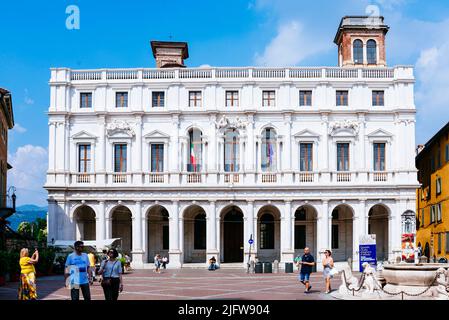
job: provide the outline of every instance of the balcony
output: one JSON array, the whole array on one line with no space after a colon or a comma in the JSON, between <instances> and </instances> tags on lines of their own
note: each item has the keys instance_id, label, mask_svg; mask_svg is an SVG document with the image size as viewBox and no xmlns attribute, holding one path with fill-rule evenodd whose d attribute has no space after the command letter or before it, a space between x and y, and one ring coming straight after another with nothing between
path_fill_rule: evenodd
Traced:
<instances>
[{"instance_id":1,"label":"balcony","mask_svg":"<svg viewBox=\"0 0 449 320\"><path fill-rule=\"evenodd\" d=\"M67 81L80 82L109 82L122 81L129 82L165 81L169 82L178 81L180 82L196 80L205 81L218 81L222 79L233 80L231 79L240 80L244 79L253 80L284 80L319 79L323 80L348 79L356 80L371 79L393 79L414 80L413 71L413 67L401 66L391 68L382 67L360 68L314 67L270 68L241 67L225 68L181 68L153 69L106 69L84 70L74 70L63 68L53 68L50 83L55 82Z\"/></svg>"},{"instance_id":2,"label":"balcony","mask_svg":"<svg viewBox=\"0 0 449 320\"><path fill-rule=\"evenodd\" d=\"M116 173L116 172L101 174L97 173L69 173L67 181L70 186L85 186L91 188L95 186L128 186L133 187L137 186L146 187L186 187L190 186L213 187L224 187L232 185L237 186L262 186L266 185L285 186L304 186L312 187L321 186L358 185L363 186L378 185L391 185L401 182L397 179L406 179L404 183L408 183L412 179L408 180L417 171L362 171L311 171L277 172L172 172L124 172ZM64 181L63 178L57 181Z\"/></svg>"}]
</instances>

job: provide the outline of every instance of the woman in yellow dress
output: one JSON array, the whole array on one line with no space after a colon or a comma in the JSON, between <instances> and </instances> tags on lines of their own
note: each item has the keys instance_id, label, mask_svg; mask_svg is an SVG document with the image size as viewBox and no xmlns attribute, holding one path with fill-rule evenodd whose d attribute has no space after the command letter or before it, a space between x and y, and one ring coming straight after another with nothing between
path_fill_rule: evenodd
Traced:
<instances>
[{"instance_id":1,"label":"woman in yellow dress","mask_svg":"<svg viewBox=\"0 0 449 320\"><path fill-rule=\"evenodd\" d=\"M20 258L19 263L21 268L21 272L19 285L19 289L18 300L33 300L37 299L36 282L36 274L34 265L38 262L39 258L39 254L37 248L30 259L29 255L29 251L26 247L20 250Z\"/></svg>"}]
</instances>

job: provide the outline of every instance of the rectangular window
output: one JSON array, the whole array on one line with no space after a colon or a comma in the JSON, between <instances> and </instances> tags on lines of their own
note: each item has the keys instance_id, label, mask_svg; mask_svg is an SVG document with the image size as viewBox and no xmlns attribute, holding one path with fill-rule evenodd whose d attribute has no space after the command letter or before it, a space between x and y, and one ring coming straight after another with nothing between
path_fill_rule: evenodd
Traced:
<instances>
[{"instance_id":1,"label":"rectangular window","mask_svg":"<svg viewBox=\"0 0 449 320\"><path fill-rule=\"evenodd\" d=\"M85 144L87 145L79 145L79 153L78 158L79 156L79 164L78 168L81 173L91 172L91 148L90 144Z\"/></svg>"},{"instance_id":2,"label":"rectangular window","mask_svg":"<svg viewBox=\"0 0 449 320\"><path fill-rule=\"evenodd\" d=\"M313 144L311 143L301 143L300 146L300 171L313 171L313 159L312 155L313 149Z\"/></svg>"},{"instance_id":3,"label":"rectangular window","mask_svg":"<svg viewBox=\"0 0 449 320\"><path fill-rule=\"evenodd\" d=\"M151 144L151 172L163 172L164 168L163 169L164 159L164 145L162 144Z\"/></svg>"},{"instance_id":4,"label":"rectangular window","mask_svg":"<svg viewBox=\"0 0 449 320\"><path fill-rule=\"evenodd\" d=\"M439 169L441 166L441 152L440 147L438 147L437 156L437 168Z\"/></svg>"},{"instance_id":5,"label":"rectangular window","mask_svg":"<svg viewBox=\"0 0 449 320\"><path fill-rule=\"evenodd\" d=\"M441 189L442 185L441 181L441 177L438 177L436 180L436 193L437 195L441 194Z\"/></svg>"},{"instance_id":6,"label":"rectangular window","mask_svg":"<svg viewBox=\"0 0 449 320\"><path fill-rule=\"evenodd\" d=\"M301 90L299 95L300 97L299 105L302 106L311 106L312 104L312 91L305 91Z\"/></svg>"},{"instance_id":7,"label":"rectangular window","mask_svg":"<svg viewBox=\"0 0 449 320\"><path fill-rule=\"evenodd\" d=\"M384 91L372 91L372 106L384 106Z\"/></svg>"},{"instance_id":8,"label":"rectangular window","mask_svg":"<svg viewBox=\"0 0 449 320\"><path fill-rule=\"evenodd\" d=\"M339 247L339 243L338 239L339 231L338 225L334 225L333 223L332 227L332 231L331 248L334 249L338 249Z\"/></svg>"},{"instance_id":9,"label":"rectangular window","mask_svg":"<svg viewBox=\"0 0 449 320\"><path fill-rule=\"evenodd\" d=\"M80 108L92 108L92 93L80 93Z\"/></svg>"},{"instance_id":10,"label":"rectangular window","mask_svg":"<svg viewBox=\"0 0 449 320\"><path fill-rule=\"evenodd\" d=\"M435 207L433 204L430 209L430 223L434 223L435 221Z\"/></svg>"},{"instance_id":11,"label":"rectangular window","mask_svg":"<svg viewBox=\"0 0 449 320\"><path fill-rule=\"evenodd\" d=\"M449 145L448 143L445 147L445 161L448 162L449 160Z\"/></svg>"},{"instance_id":12,"label":"rectangular window","mask_svg":"<svg viewBox=\"0 0 449 320\"><path fill-rule=\"evenodd\" d=\"M304 249L306 245L306 226L304 225L295 225L295 249Z\"/></svg>"},{"instance_id":13,"label":"rectangular window","mask_svg":"<svg viewBox=\"0 0 449 320\"><path fill-rule=\"evenodd\" d=\"M201 91L189 91L189 107L201 107L201 102L202 98Z\"/></svg>"},{"instance_id":14,"label":"rectangular window","mask_svg":"<svg viewBox=\"0 0 449 320\"><path fill-rule=\"evenodd\" d=\"M127 145L125 144L115 144L114 147L114 172L126 172L127 170Z\"/></svg>"},{"instance_id":15,"label":"rectangular window","mask_svg":"<svg viewBox=\"0 0 449 320\"><path fill-rule=\"evenodd\" d=\"M373 165L374 171L385 171L385 143L374 143L373 146Z\"/></svg>"},{"instance_id":16,"label":"rectangular window","mask_svg":"<svg viewBox=\"0 0 449 320\"><path fill-rule=\"evenodd\" d=\"M425 209L422 209L421 212L421 226L424 227L425 223Z\"/></svg>"},{"instance_id":17,"label":"rectangular window","mask_svg":"<svg viewBox=\"0 0 449 320\"><path fill-rule=\"evenodd\" d=\"M239 104L239 92L237 91L227 91L225 92L226 98L226 107L237 107Z\"/></svg>"},{"instance_id":18,"label":"rectangular window","mask_svg":"<svg viewBox=\"0 0 449 320\"><path fill-rule=\"evenodd\" d=\"M164 225L163 228L163 240L162 238L163 246L163 250L169 250L169 227L168 225Z\"/></svg>"},{"instance_id":19,"label":"rectangular window","mask_svg":"<svg viewBox=\"0 0 449 320\"><path fill-rule=\"evenodd\" d=\"M437 217L437 221L440 222L442 221L442 207L441 203L440 203L436 205Z\"/></svg>"},{"instance_id":20,"label":"rectangular window","mask_svg":"<svg viewBox=\"0 0 449 320\"><path fill-rule=\"evenodd\" d=\"M262 106L266 107L275 106L275 91L263 91L262 102Z\"/></svg>"},{"instance_id":21,"label":"rectangular window","mask_svg":"<svg viewBox=\"0 0 449 320\"><path fill-rule=\"evenodd\" d=\"M128 93L126 92L116 92L116 108L124 108L128 107Z\"/></svg>"},{"instance_id":22,"label":"rectangular window","mask_svg":"<svg viewBox=\"0 0 449 320\"><path fill-rule=\"evenodd\" d=\"M349 143L337 143L337 171L349 171Z\"/></svg>"},{"instance_id":23,"label":"rectangular window","mask_svg":"<svg viewBox=\"0 0 449 320\"><path fill-rule=\"evenodd\" d=\"M449 232L446 232L445 235L445 250L446 254L449 254Z\"/></svg>"},{"instance_id":24,"label":"rectangular window","mask_svg":"<svg viewBox=\"0 0 449 320\"><path fill-rule=\"evenodd\" d=\"M336 106L348 106L348 91L336 91Z\"/></svg>"},{"instance_id":25,"label":"rectangular window","mask_svg":"<svg viewBox=\"0 0 449 320\"><path fill-rule=\"evenodd\" d=\"M437 249L438 254L440 254L442 250L441 251L442 245L442 233L438 233L438 251Z\"/></svg>"},{"instance_id":26,"label":"rectangular window","mask_svg":"<svg viewBox=\"0 0 449 320\"><path fill-rule=\"evenodd\" d=\"M153 108L158 107L164 107L165 105L165 93L163 92L152 92L152 106Z\"/></svg>"}]
</instances>

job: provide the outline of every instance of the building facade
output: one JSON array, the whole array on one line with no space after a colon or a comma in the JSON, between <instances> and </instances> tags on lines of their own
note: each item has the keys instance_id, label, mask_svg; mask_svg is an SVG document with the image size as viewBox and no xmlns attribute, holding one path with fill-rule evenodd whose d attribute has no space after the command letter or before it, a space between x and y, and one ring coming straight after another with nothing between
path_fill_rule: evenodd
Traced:
<instances>
[{"instance_id":1,"label":"building facade","mask_svg":"<svg viewBox=\"0 0 449 320\"><path fill-rule=\"evenodd\" d=\"M449 259L449 217L448 213L449 207L449 193L444 184L449 178L449 122L422 147L418 149L419 152L416 158L416 165L419 171L418 178L421 184L421 188L417 190L417 208L416 212L417 224L417 237L416 242L418 246L421 246L423 255L437 262L441 258Z\"/></svg>"},{"instance_id":2,"label":"building facade","mask_svg":"<svg viewBox=\"0 0 449 320\"><path fill-rule=\"evenodd\" d=\"M323 249L331 248L336 261L352 259L354 269L358 268L358 235L376 233L378 259L390 259L401 250L401 215L410 210L414 211L417 182L414 162L415 128L414 82L413 69L405 66L385 67L382 59L385 55L384 39L388 29L380 16L373 25L371 18L344 17L335 38L341 56L354 62L341 67L275 68L185 68L184 59L188 58L187 44L180 42L152 42L158 69L121 69L73 70L66 68L51 68L49 122L49 168L45 187L49 194L49 240L95 239L122 238L122 250L132 253L133 265L143 267L152 262L155 254L169 255L170 265L179 266L186 263L204 263L213 255L221 263L246 263L250 255L264 261L290 262L307 245L320 262Z\"/></svg>"}]
</instances>

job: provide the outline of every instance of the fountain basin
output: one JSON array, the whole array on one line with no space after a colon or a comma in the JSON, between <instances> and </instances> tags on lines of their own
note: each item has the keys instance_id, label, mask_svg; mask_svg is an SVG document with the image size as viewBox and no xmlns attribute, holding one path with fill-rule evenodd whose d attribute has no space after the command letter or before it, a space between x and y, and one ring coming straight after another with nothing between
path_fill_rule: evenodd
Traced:
<instances>
[{"instance_id":1,"label":"fountain basin","mask_svg":"<svg viewBox=\"0 0 449 320\"><path fill-rule=\"evenodd\" d=\"M388 264L384 265L381 274L383 278L385 278L386 283L389 284L405 286L417 286L426 287L432 285L435 278L436 272L439 268L449 269L449 264L431 263L414 264L404 263L400 263L398 264Z\"/></svg>"}]
</instances>

